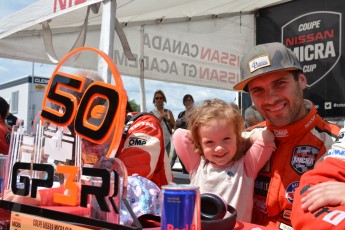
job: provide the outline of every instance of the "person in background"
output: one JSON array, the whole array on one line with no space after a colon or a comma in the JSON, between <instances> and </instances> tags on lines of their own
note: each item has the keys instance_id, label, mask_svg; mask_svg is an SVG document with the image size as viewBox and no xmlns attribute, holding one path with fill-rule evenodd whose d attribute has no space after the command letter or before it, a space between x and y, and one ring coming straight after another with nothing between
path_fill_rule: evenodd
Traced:
<instances>
[{"instance_id":1,"label":"person in background","mask_svg":"<svg viewBox=\"0 0 345 230\"><path fill-rule=\"evenodd\" d=\"M9 105L6 100L1 97L0 98L0 154L4 154L7 155L9 151L10 137L10 132L5 122L5 118L9 110Z\"/></svg>"},{"instance_id":2,"label":"person in background","mask_svg":"<svg viewBox=\"0 0 345 230\"><path fill-rule=\"evenodd\" d=\"M187 129L188 125L189 117L190 117L190 113L194 106L194 100L192 96L193 95L187 94L183 96L183 105L185 106L185 110L179 113L175 123L175 127L174 128L175 130L179 128L186 129ZM176 150L177 149L174 149L172 159L171 157L170 165L172 169L174 165L177 157ZM188 173L185 168L182 162L180 162L182 166L182 173Z\"/></svg>"},{"instance_id":3,"label":"person in background","mask_svg":"<svg viewBox=\"0 0 345 230\"><path fill-rule=\"evenodd\" d=\"M336 141L328 152L323 161L317 163L316 167L302 175L300 185L296 190L294 196L294 201L291 215L291 219L294 229L303 229L307 230L322 229L337 229L341 230L345 229L345 147L345 129L342 129Z\"/></svg>"},{"instance_id":4,"label":"person in background","mask_svg":"<svg viewBox=\"0 0 345 230\"><path fill-rule=\"evenodd\" d=\"M12 126L17 126L24 125L24 124L23 120L19 119L14 115L8 111L8 113L6 115L5 121L9 130L11 131L12 130Z\"/></svg>"},{"instance_id":5,"label":"person in background","mask_svg":"<svg viewBox=\"0 0 345 230\"><path fill-rule=\"evenodd\" d=\"M255 46L243 58L240 65L241 79L239 83L234 86L234 90L242 90L249 93L252 101L259 113L267 119L262 125L252 127L247 130L248 135L257 130L266 129L274 132L277 149L266 166L259 174L255 182L253 216L252 221L257 224L269 226L278 229L287 229L291 228L290 214L294 200L294 191L299 185L300 178L302 174L314 168L316 161L322 157L330 148L339 132L340 128L323 120L317 113L315 106L309 101L303 99L303 91L307 86L307 79L297 58L293 52L281 43L274 42Z\"/></svg>"},{"instance_id":6,"label":"person in background","mask_svg":"<svg viewBox=\"0 0 345 230\"><path fill-rule=\"evenodd\" d=\"M240 111L239 107L236 103L232 102L229 104L235 109L239 111Z\"/></svg>"},{"instance_id":7,"label":"person in background","mask_svg":"<svg viewBox=\"0 0 345 230\"><path fill-rule=\"evenodd\" d=\"M252 105L246 109L245 112L245 117L246 127L250 127L255 125L265 120L265 119L257 110L255 106L256 105Z\"/></svg>"},{"instance_id":8,"label":"person in background","mask_svg":"<svg viewBox=\"0 0 345 230\"><path fill-rule=\"evenodd\" d=\"M183 141L189 137L185 139L183 129L177 129L173 136L173 142L176 147L177 153L189 172L191 184L196 185L200 187L200 193L215 193L224 199L226 203L234 207L237 211L237 220L249 222L251 219L251 212L253 204L254 181L258 172L266 163L275 149L274 136L270 131L265 130L261 130L251 137L253 144L249 150L244 155L239 151L242 144L243 119L240 112L224 101L219 99L214 99L205 101L199 106L192 110L189 126L192 141L195 149L186 149Z\"/></svg>"},{"instance_id":9,"label":"person in background","mask_svg":"<svg viewBox=\"0 0 345 230\"><path fill-rule=\"evenodd\" d=\"M153 103L154 104L156 108L149 112L158 118L160 122L163 131L164 139L164 143L165 149L168 155L170 154L171 144L171 139L172 131L173 129L175 124L175 120L172 111L164 108L164 104L168 102L167 101L165 94L162 90L158 90L154 92Z\"/></svg>"}]
</instances>

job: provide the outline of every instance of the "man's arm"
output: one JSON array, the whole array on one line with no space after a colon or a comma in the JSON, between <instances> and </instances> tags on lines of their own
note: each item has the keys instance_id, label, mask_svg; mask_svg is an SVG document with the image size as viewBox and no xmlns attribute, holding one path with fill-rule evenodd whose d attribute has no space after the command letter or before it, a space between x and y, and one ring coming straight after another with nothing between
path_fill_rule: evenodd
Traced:
<instances>
[{"instance_id":1,"label":"man's arm","mask_svg":"<svg viewBox=\"0 0 345 230\"><path fill-rule=\"evenodd\" d=\"M337 158L328 157L324 161L319 163L316 168L305 173L301 178L300 185L294 194L294 201L291 215L291 219L294 229L345 229L345 173L345 160L341 160Z\"/></svg>"},{"instance_id":2,"label":"man's arm","mask_svg":"<svg viewBox=\"0 0 345 230\"><path fill-rule=\"evenodd\" d=\"M345 206L345 182L331 181L327 181L315 185L311 187L307 190L308 194L301 198L302 208L305 211L313 212L323 207L328 206Z\"/></svg>"}]
</instances>

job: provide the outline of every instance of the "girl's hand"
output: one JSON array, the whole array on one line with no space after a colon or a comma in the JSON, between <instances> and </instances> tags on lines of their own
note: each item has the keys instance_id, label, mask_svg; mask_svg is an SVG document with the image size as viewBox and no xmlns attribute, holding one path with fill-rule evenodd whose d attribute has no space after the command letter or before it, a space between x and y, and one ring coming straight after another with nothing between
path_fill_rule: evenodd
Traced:
<instances>
[{"instance_id":1,"label":"girl's hand","mask_svg":"<svg viewBox=\"0 0 345 230\"><path fill-rule=\"evenodd\" d=\"M268 130L256 130L251 134L250 139L252 144L253 143L257 140L261 140L266 143L273 142L275 138L272 132Z\"/></svg>"}]
</instances>

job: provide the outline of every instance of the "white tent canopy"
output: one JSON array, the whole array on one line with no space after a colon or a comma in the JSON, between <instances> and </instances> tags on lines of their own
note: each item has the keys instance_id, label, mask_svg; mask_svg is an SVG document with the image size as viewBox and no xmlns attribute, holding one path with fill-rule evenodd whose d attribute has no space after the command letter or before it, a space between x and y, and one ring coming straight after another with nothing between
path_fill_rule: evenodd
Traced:
<instances>
[{"instance_id":1,"label":"white tent canopy","mask_svg":"<svg viewBox=\"0 0 345 230\"><path fill-rule=\"evenodd\" d=\"M279 4L290 1L291 0L215 0L211 1L207 0L176 0L172 1L166 0L147 0L143 1L125 0L117 0L117 17L120 22L127 25L141 25L153 23L182 22L224 17L230 17L236 15L252 13L261 8ZM80 26L83 22L85 13L82 9L86 6L103 1L104 0L83 0L79 5L72 5L74 1L62 0L41 0L7 17L0 21L0 39L12 34L23 30L27 31L38 30L42 29L39 23L55 18L51 23L51 28L71 28ZM89 25L100 25L101 21L101 10L99 14L91 15L89 19ZM58 16L64 15L63 18Z\"/></svg>"},{"instance_id":2,"label":"white tent canopy","mask_svg":"<svg viewBox=\"0 0 345 230\"><path fill-rule=\"evenodd\" d=\"M233 85L238 81L239 73L239 61L244 52L255 44L255 11L261 8L286 2L287 0L150 0L141 1L137 0L116 0L116 17L120 23L128 40L129 45L135 57L135 61L130 61L126 58L121 44L116 35L112 56L122 74L130 76L148 79L210 87L231 90ZM0 21L0 57L46 63L52 63L47 54L51 49L59 60L70 51L77 39L87 14L87 6L94 6L87 19L87 32L85 36L85 46L100 48L100 42L101 24L105 22L102 13L109 1L95 0L41 0L5 18ZM52 31L52 41L50 45L43 42L42 35L47 32L42 29L42 25L49 25ZM85 62L84 68L97 69L97 60ZM83 44L80 39L77 43ZM83 32L79 37L83 38ZM99 8L99 13L95 9Z\"/></svg>"}]
</instances>

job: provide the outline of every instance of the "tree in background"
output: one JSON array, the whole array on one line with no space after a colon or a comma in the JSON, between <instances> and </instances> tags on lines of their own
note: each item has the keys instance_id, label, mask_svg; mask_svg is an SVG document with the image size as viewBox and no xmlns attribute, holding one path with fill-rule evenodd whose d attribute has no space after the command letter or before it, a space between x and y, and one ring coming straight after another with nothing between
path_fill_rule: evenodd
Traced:
<instances>
[{"instance_id":1,"label":"tree in background","mask_svg":"<svg viewBox=\"0 0 345 230\"><path fill-rule=\"evenodd\" d=\"M140 112L140 105L136 103L137 102L133 99L134 100L130 100L128 101L132 108L135 112Z\"/></svg>"}]
</instances>

